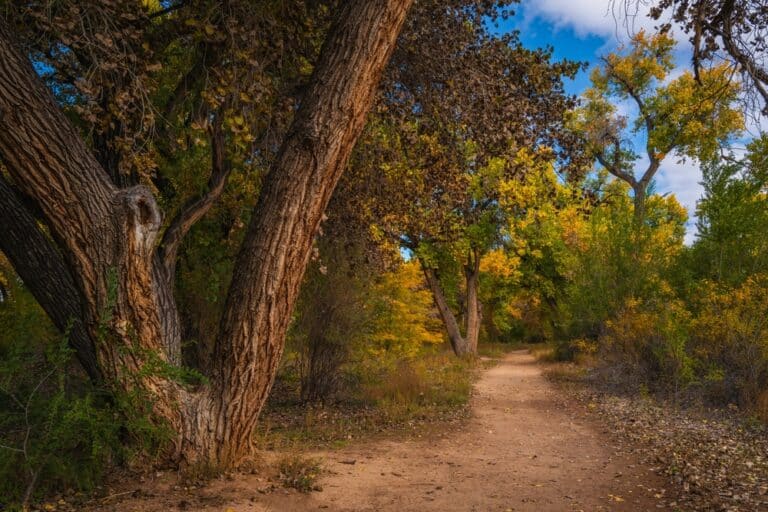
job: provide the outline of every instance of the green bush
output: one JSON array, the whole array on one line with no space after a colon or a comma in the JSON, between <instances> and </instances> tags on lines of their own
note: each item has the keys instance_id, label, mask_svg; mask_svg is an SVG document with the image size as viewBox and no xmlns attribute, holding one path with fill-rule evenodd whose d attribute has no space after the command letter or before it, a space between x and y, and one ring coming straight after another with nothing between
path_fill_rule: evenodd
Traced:
<instances>
[{"instance_id":1,"label":"green bush","mask_svg":"<svg viewBox=\"0 0 768 512\"><path fill-rule=\"evenodd\" d=\"M19 345L7 347L0 363L0 459L0 493L7 501L4 506L10 508L33 501L36 496L65 488L89 490L97 484L104 471L120 454L121 421L103 396L86 384L85 380L74 371L66 340L62 340L41 351L33 346Z\"/></svg>"}]
</instances>

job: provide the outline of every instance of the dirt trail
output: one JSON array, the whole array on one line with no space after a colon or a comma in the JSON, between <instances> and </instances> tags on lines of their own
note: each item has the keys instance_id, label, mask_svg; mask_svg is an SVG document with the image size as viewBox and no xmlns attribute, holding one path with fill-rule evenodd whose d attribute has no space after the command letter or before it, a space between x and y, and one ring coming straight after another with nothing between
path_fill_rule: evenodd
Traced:
<instances>
[{"instance_id":1,"label":"dirt trail","mask_svg":"<svg viewBox=\"0 0 768 512\"><path fill-rule=\"evenodd\" d=\"M496 366L484 373L477 385L473 405L473 418L460 430L437 439L400 442L392 441L360 446L326 454L326 465L333 473L322 480L323 491L305 497L287 496L271 499L272 510L407 511L599 511L633 511L656 510L658 501L655 497L663 483L654 473L631 458L614 453L607 436L588 420L556 400L556 392L542 374L541 366L524 350L509 354Z\"/></svg>"},{"instance_id":2,"label":"dirt trail","mask_svg":"<svg viewBox=\"0 0 768 512\"><path fill-rule=\"evenodd\" d=\"M322 491L304 495L294 492L259 493L265 482L257 476L239 476L227 481L214 481L202 489L184 491L164 476L148 487L143 496L99 507L103 511L156 511L165 510L284 512L327 510L336 511L532 511L540 512L555 511L645 511L662 509L656 497L663 485L661 479L630 456L618 453L611 445L609 435L585 415L580 406L566 404L542 374L541 365L526 351L517 351L506 355L496 366L484 372L477 385L472 404L473 417L459 428L429 435L422 439L370 442L320 454L328 471L321 481Z\"/></svg>"}]
</instances>

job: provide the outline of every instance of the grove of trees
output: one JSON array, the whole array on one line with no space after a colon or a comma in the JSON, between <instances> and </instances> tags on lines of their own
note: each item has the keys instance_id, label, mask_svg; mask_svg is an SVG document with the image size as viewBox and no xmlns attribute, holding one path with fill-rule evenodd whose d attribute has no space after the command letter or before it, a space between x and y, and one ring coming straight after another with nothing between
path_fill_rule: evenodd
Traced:
<instances>
[{"instance_id":1,"label":"grove of trees","mask_svg":"<svg viewBox=\"0 0 768 512\"><path fill-rule=\"evenodd\" d=\"M512 0L291 0L277 3L240 0L67 0L17 2L0 0L0 358L0 476L20 472L7 486L25 502L45 478L87 487L97 476L68 466L94 467L140 455L156 466L224 471L247 463L254 452L254 433L276 378L295 369L302 403L325 402L384 367L417 360L445 343L458 358L472 360L485 343L548 342L560 358L592 361L611 382L719 404L734 404L768 421L768 137L744 135L752 106L765 100L764 14L757 2L663 0L650 13L661 22L658 33L636 32L626 46L602 58L581 98L567 94L564 83L586 66L553 58L553 49L527 49L516 32L500 33L496 24L514 14ZM689 213L674 196L657 194L656 178L674 160L686 159L702 168L704 195ZM671 26L663 24L665 11L692 38L692 70L676 70ZM686 222L696 213L697 239L685 244Z\"/></svg>"}]
</instances>

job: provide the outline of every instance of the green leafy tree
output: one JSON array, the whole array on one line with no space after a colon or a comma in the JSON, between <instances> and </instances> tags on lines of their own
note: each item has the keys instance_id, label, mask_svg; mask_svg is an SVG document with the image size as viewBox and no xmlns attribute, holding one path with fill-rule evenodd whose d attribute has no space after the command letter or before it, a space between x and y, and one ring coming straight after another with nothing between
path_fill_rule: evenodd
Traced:
<instances>
[{"instance_id":1,"label":"green leafy tree","mask_svg":"<svg viewBox=\"0 0 768 512\"><path fill-rule=\"evenodd\" d=\"M650 35L642 31L634 35L627 52L608 54L592 74L593 87L584 94L585 104L575 112L574 126L585 137L591 152L600 165L617 178L627 183L632 188L635 225L639 228L645 220L645 206L648 189L664 160L674 154L703 162L713 159L721 147L743 128L743 116L735 104L739 91L738 85L731 80L733 71L728 65L719 65L701 71L697 77L687 71L675 78L669 77L674 68L672 57L675 42L666 32ZM641 155L634 150L628 134L645 140L642 156L647 159L649 164L637 174L635 167ZM637 118L630 120L618 113L616 100L630 100L638 112Z\"/></svg>"},{"instance_id":2,"label":"green leafy tree","mask_svg":"<svg viewBox=\"0 0 768 512\"><path fill-rule=\"evenodd\" d=\"M738 285L751 275L768 270L768 174L768 138L764 136L749 143L747 155L741 160L718 161L707 164L703 169L704 196L697 204L697 219L698 236L692 251L692 265L696 274L731 286Z\"/></svg>"},{"instance_id":3,"label":"green leafy tree","mask_svg":"<svg viewBox=\"0 0 768 512\"><path fill-rule=\"evenodd\" d=\"M562 77L574 75L580 65L570 62L552 63L550 50L529 50L523 47L515 34L497 37L488 31L486 23L465 12L433 9L416 11L425 18L447 18L434 24L438 30L419 31L422 40L393 55L393 72L387 78L376 118L372 120L355 157L349 179L367 189L350 187L348 195L371 198L362 209L370 212L375 231L405 248L420 261L453 348L457 355L476 353L481 321L479 282L481 257L500 243L504 212L499 206L499 183L514 174L528 172L524 166L515 164L514 157L524 147L543 159L558 157L554 152L535 152L540 145L561 148L564 152L574 146L572 133L564 129L565 114L574 103L563 91ZM444 27L450 27L449 38Z\"/></svg>"}]
</instances>

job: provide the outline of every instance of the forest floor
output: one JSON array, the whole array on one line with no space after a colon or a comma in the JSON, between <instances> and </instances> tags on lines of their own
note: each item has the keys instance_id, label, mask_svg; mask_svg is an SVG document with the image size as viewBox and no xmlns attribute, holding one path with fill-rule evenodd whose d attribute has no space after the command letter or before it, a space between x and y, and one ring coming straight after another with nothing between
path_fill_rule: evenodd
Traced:
<instances>
[{"instance_id":1,"label":"forest floor","mask_svg":"<svg viewBox=\"0 0 768 512\"><path fill-rule=\"evenodd\" d=\"M201 486L180 485L178 477L169 473L153 475L133 490L116 486L93 510L125 512L190 510L231 512L332 510L341 511L625 511L669 510L664 478L619 444L584 405L562 398L562 392L543 375L543 367L528 351L515 351L504 356L497 364L481 373L471 403L471 419L439 428L435 426L419 438L361 440L344 447L310 454L322 462L323 473L317 484L323 489L305 494L282 488L263 473L216 479Z\"/></svg>"}]
</instances>

